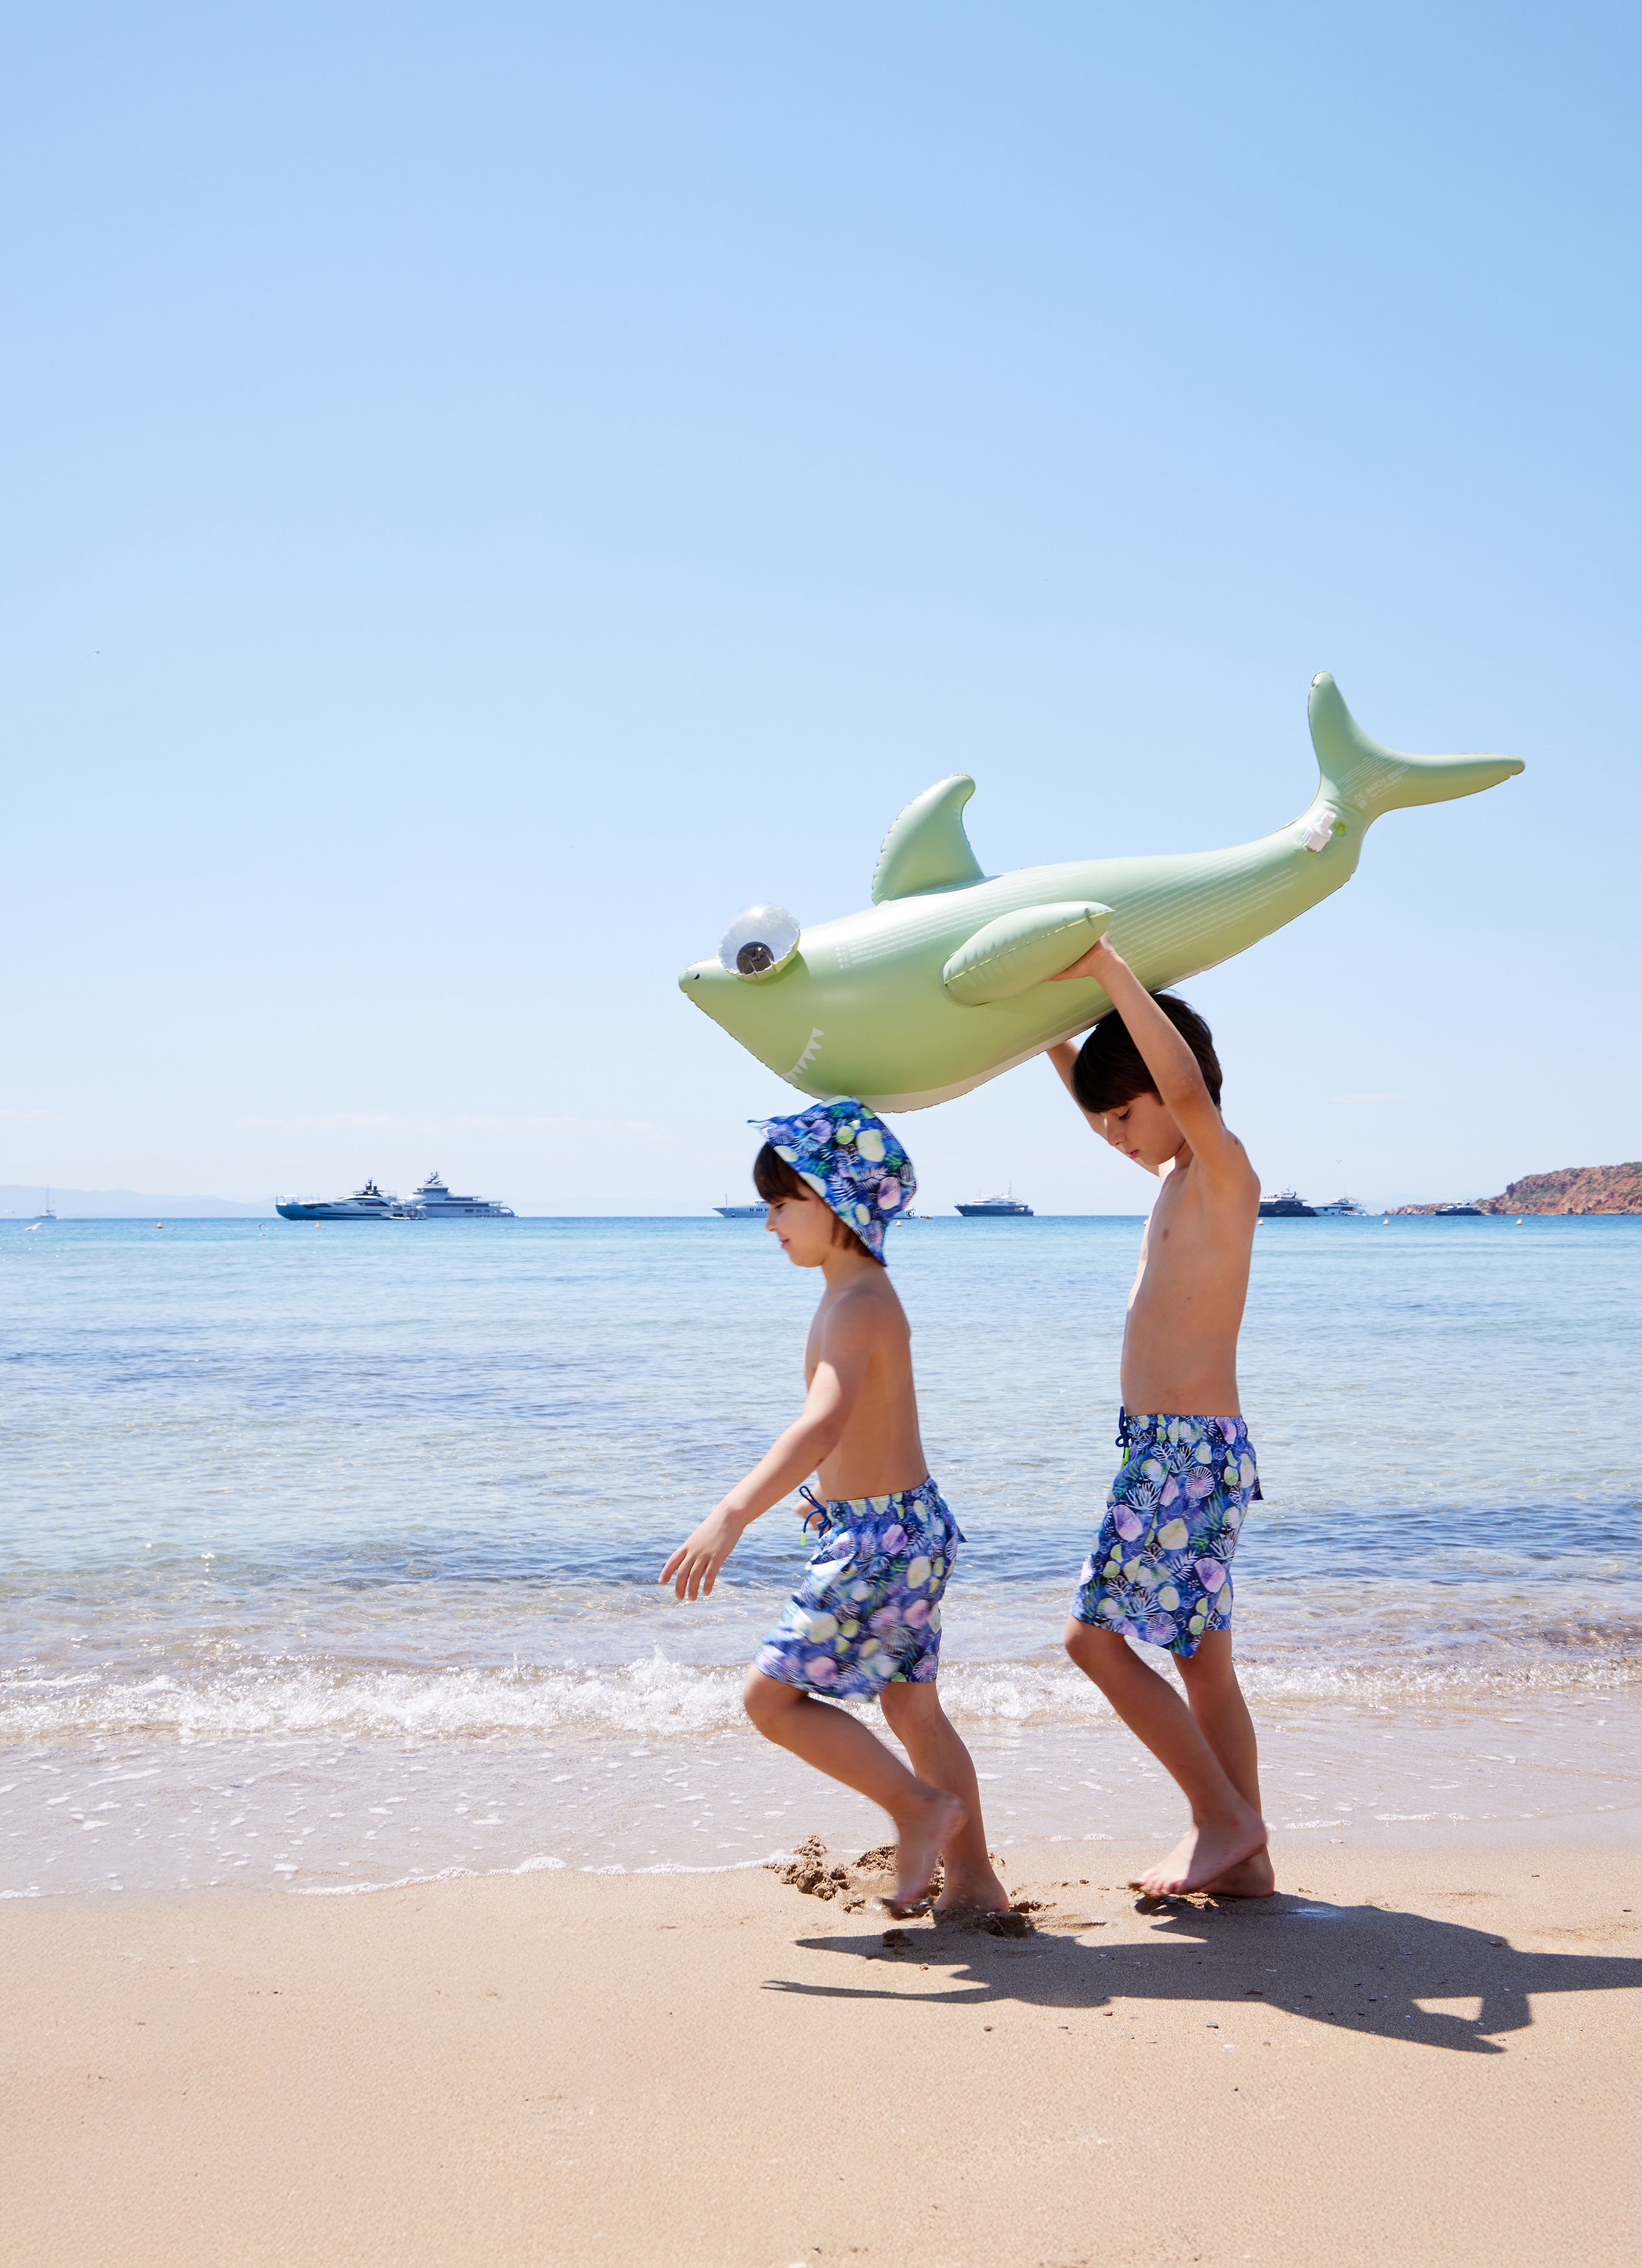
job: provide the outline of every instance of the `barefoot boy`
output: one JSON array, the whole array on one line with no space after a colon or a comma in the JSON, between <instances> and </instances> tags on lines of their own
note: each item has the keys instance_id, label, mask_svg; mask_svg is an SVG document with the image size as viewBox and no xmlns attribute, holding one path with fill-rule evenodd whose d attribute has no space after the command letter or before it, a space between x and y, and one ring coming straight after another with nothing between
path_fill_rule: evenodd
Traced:
<instances>
[{"instance_id":1,"label":"barefoot boy","mask_svg":"<svg viewBox=\"0 0 1642 2268\"><path fill-rule=\"evenodd\" d=\"M747 1675L744 1704L764 1735L882 1806L895 1822L899 1850L893 1910L916 1906L944 1856L946 1880L937 1910L1005 1911L1009 1900L988 1859L974 1766L936 1696L941 1600L961 1535L927 1470L919 1435L907 1320L882 1263L884 1233L917 1188L910 1163L893 1133L858 1103L846 1097L763 1123L765 1143L754 1165L754 1183L769 1205L767 1224L794 1265L821 1269L824 1285L806 1349L806 1399L803 1413L667 1561L659 1580L673 1582L680 1600L711 1592L718 1572L746 1528L814 1471L822 1497L803 1489L818 1544L799 1587ZM858 1719L833 1702L873 1695L915 1767L910 1772Z\"/></svg>"},{"instance_id":2,"label":"barefoot boy","mask_svg":"<svg viewBox=\"0 0 1642 2268\"><path fill-rule=\"evenodd\" d=\"M1255 1461L1240 1411L1235 1363L1260 1184L1240 1141L1226 1129L1219 1112L1220 1072L1207 1026L1181 1000L1149 994L1104 938L1061 976L1094 978L1115 1004L1078 1050L1064 1042L1049 1052L1092 1129L1164 1183L1151 1212L1129 1305L1122 1359L1121 1465L1066 1627L1066 1650L1179 1784L1191 1805L1192 1826L1175 1849L1143 1881L1157 1896L1203 1889L1258 1897L1275 1885L1260 1802L1255 1734L1232 1664L1230 1565L1246 1506L1259 1493ZM1185 1689L1186 1702L1130 1647L1131 1634L1174 1653Z\"/></svg>"}]
</instances>

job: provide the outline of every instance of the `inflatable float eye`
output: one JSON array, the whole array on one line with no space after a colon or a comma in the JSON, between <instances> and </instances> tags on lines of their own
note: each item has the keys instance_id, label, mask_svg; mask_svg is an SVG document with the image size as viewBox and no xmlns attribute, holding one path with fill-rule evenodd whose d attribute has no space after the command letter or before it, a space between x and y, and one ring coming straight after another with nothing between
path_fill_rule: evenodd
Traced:
<instances>
[{"instance_id":1,"label":"inflatable float eye","mask_svg":"<svg viewBox=\"0 0 1642 2268\"><path fill-rule=\"evenodd\" d=\"M756 904L740 914L725 932L718 955L725 972L755 981L776 974L786 965L797 949L800 928L796 919L783 907Z\"/></svg>"}]
</instances>

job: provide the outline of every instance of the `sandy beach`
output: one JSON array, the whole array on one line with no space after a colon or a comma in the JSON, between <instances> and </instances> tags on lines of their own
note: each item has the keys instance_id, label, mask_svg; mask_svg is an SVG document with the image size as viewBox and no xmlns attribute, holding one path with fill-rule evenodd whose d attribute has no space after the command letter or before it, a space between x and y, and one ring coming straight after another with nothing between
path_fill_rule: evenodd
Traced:
<instances>
[{"instance_id":1,"label":"sandy beach","mask_svg":"<svg viewBox=\"0 0 1642 2268\"><path fill-rule=\"evenodd\" d=\"M1030 1845L1006 1855L1014 1896L1040 1902L1021 1939L910 1924L898 1949L881 1910L804 1895L768 1871L639 1876L552 1872L331 1897L270 1893L14 1902L0 1916L6 2023L0 2259L20 2264L697 2264L711 2268L879 2261L905 2268L1059 2268L1148 2263L1631 2262L1641 2203L1633 2087L1642 2024L1642 1855L1628 1850L1310 1851L1287 1862L1305 1885L1263 1905L1145 1908L1123 1882L1151 1850Z\"/></svg>"}]
</instances>

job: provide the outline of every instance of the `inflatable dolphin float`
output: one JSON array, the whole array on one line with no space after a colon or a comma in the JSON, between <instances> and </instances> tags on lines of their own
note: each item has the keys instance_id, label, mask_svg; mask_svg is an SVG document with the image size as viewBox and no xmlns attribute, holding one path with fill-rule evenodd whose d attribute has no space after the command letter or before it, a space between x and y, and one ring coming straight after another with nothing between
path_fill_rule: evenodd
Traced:
<instances>
[{"instance_id":1,"label":"inflatable dolphin float","mask_svg":"<svg viewBox=\"0 0 1642 2268\"><path fill-rule=\"evenodd\" d=\"M900 814L885 837L873 878L872 909L804 928L780 907L753 906L729 927L716 959L695 963L678 980L686 996L786 1083L817 1099L850 1094L880 1112L924 1108L961 1094L1092 1024L1111 1004L1094 981L1048 983L1109 927L1114 944L1151 990L1182 981L1244 950L1339 889L1355 871L1368 827L1384 812L1474 794L1524 770L1519 758L1495 755L1410 755L1379 746L1360 731L1327 672L1313 679L1307 711L1321 782L1307 810L1279 831L1239 847L1202 853L1068 862L984 878L968 842L961 816L976 782L958 774L931 786Z\"/></svg>"}]
</instances>

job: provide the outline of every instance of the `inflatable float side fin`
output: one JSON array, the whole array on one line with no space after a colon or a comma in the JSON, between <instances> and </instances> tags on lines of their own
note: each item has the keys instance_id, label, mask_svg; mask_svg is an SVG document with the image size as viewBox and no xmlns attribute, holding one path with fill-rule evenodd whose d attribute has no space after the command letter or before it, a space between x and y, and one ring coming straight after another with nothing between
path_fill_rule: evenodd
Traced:
<instances>
[{"instance_id":1,"label":"inflatable float side fin","mask_svg":"<svg viewBox=\"0 0 1642 2268\"><path fill-rule=\"evenodd\" d=\"M976 931L946 961L941 977L948 996L963 1006L981 1006L1014 998L1070 966L1102 935L1112 917L1112 909L1093 902L1066 902L1028 908L1002 915Z\"/></svg>"},{"instance_id":2,"label":"inflatable float side fin","mask_svg":"<svg viewBox=\"0 0 1642 2268\"><path fill-rule=\"evenodd\" d=\"M1314 677L1308 700L1308 721L1322 776L1320 799L1351 806L1368 823L1386 811L1446 800L1477 792L1523 770L1521 759L1495 755L1414 755L1384 747L1362 733L1328 672Z\"/></svg>"},{"instance_id":3,"label":"inflatable float side fin","mask_svg":"<svg viewBox=\"0 0 1642 2268\"><path fill-rule=\"evenodd\" d=\"M976 790L972 777L956 774L925 790L898 814L883 840L873 880L872 898L874 904L927 891L970 884L984 879L963 829L962 809Z\"/></svg>"}]
</instances>

